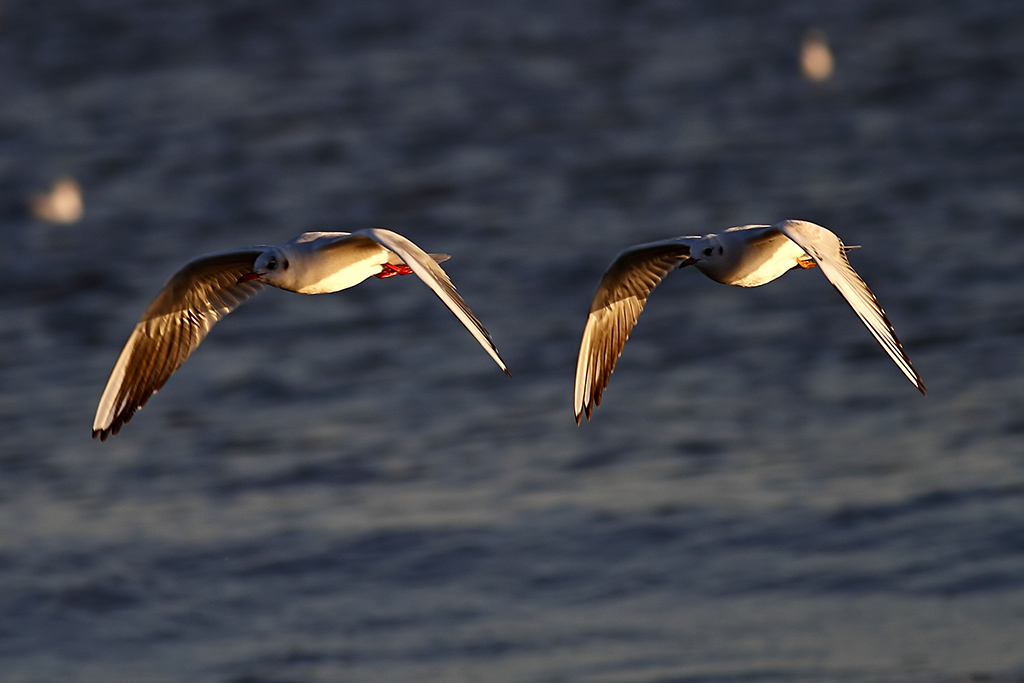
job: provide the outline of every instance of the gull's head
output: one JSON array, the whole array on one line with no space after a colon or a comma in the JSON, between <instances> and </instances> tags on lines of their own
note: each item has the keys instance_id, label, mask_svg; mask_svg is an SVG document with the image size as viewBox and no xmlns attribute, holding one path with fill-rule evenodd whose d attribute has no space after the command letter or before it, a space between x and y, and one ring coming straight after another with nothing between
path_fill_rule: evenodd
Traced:
<instances>
[{"instance_id":1,"label":"gull's head","mask_svg":"<svg viewBox=\"0 0 1024 683\"><path fill-rule=\"evenodd\" d=\"M696 240L690 244L690 256L682 262L680 267L691 265L695 266L705 275L714 280L728 284L730 276L736 270L737 258L742 256L742 250L737 248L735 241L724 239L722 235L712 234Z\"/></svg>"},{"instance_id":2,"label":"gull's head","mask_svg":"<svg viewBox=\"0 0 1024 683\"><path fill-rule=\"evenodd\" d=\"M244 275L239 279L239 283L257 279L267 284L274 285L280 284L289 268L289 262L286 256L277 248L271 248L261 254L255 261L251 272Z\"/></svg>"},{"instance_id":3,"label":"gull's head","mask_svg":"<svg viewBox=\"0 0 1024 683\"><path fill-rule=\"evenodd\" d=\"M721 239L716 235L711 235L694 241L690 247L690 257L684 261L682 265L694 265L703 270L713 270L727 258L727 250Z\"/></svg>"}]
</instances>

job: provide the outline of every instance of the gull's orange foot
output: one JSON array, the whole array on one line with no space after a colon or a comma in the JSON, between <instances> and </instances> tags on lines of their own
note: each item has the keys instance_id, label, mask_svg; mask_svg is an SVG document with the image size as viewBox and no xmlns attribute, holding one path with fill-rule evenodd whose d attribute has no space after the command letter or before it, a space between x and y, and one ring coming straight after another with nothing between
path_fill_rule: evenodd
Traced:
<instances>
[{"instance_id":1,"label":"gull's orange foot","mask_svg":"<svg viewBox=\"0 0 1024 683\"><path fill-rule=\"evenodd\" d=\"M803 269L807 269L814 268L816 264L814 260L809 256L803 256L797 259L797 265Z\"/></svg>"},{"instance_id":2,"label":"gull's orange foot","mask_svg":"<svg viewBox=\"0 0 1024 683\"><path fill-rule=\"evenodd\" d=\"M382 279L393 277L397 275L405 275L410 274L414 271L408 265L402 264L397 264L393 265L388 263L384 263L381 272L375 275L375 277Z\"/></svg>"}]
</instances>

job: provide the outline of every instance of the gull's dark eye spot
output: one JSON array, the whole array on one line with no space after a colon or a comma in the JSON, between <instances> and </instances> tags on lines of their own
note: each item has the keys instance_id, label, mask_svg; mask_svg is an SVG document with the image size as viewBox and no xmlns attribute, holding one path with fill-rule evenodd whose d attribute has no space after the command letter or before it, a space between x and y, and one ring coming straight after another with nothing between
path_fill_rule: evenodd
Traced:
<instances>
[{"instance_id":1,"label":"gull's dark eye spot","mask_svg":"<svg viewBox=\"0 0 1024 683\"><path fill-rule=\"evenodd\" d=\"M710 256L713 252L713 248L711 247L707 247L709 248L705 248L703 252L705 256Z\"/></svg>"},{"instance_id":2,"label":"gull's dark eye spot","mask_svg":"<svg viewBox=\"0 0 1024 683\"><path fill-rule=\"evenodd\" d=\"M270 270L275 270L277 267L277 261L272 259L273 260L268 261L267 265L267 269Z\"/></svg>"},{"instance_id":3,"label":"gull's dark eye spot","mask_svg":"<svg viewBox=\"0 0 1024 683\"><path fill-rule=\"evenodd\" d=\"M287 270L289 266L289 262L286 260L285 260L283 262L283 269Z\"/></svg>"}]
</instances>

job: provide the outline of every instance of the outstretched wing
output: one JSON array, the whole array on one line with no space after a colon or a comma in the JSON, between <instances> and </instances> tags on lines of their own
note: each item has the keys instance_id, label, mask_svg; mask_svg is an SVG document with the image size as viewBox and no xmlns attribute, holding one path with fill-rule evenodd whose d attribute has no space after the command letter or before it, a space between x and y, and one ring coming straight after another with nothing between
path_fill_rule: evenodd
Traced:
<instances>
[{"instance_id":1,"label":"outstretched wing","mask_svg":"<svg viewBox=\"0 0 1024 683\"><path fill-rule=\"evenodd\" d=\"M846 300L874 337L911 382L925 395L926 389L922 380L905 351L884 311L873 293L848 262L846 248L838 236L823 227L804 221L788 220L777 224L778 229L813 258L824 274Z\"/></svg>"},{"instance_id":2,"label":"outstretched wing","mask_svg":"<svg viewBox=\"0 0 1024 683\"><path fill-rule=\"evenodd\" d=\"M146 310L130 336L115 364L99 402L93 426L93 436L105 440L109 435L117 433L189 356L202 341L213 325L262 288L259 279L238 283L239 278L250 272L257 257L263 252L263 247L244 250L206 255L193 260L172 276Z\"/></svg>"},{"instance_id":3,"label":"outstretched wing","mask_svg":"<svg viewBox=\"0 0 1024 683\"><path fill-rule=\"evenodd\" d=\"M574 398L575 419L578 425L584 412L589 420L593 409L598 405L626 341L642 310L649 295L671 269L690 256L690 243L697 237L680 237L631 247L620 253L603 275L594 296L580 346L575 379Z\"/></svg>"},{"instance_id":4,"label":"outstretched wing","mask_svg":"<svg viewBox=\"0 0 1024 683\"><path fill-rule=\"evenodd\" d=\"M375 228L357 232L371 238L383 246L399 255L402 259L435 293L458 318L505 373L512 376L505 363L500 356L489 334L458 293L455 287L443 269L438 265L437 260L446 260L446 255L429 255L408 239L392 231L381 228Z\"/></svg>"}]
</instances>

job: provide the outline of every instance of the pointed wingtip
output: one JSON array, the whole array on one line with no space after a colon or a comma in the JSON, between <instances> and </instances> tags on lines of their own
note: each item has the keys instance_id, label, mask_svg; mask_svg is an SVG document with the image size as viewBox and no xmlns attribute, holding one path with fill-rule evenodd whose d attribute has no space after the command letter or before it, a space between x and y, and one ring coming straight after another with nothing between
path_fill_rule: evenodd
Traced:
<instances>
[{"instance_id":1,"label":"pointed wingtip","mask_svg":"<svg viewBox=\"0 0 1024 683\"><path fill-rule=\"evenodd\" d=\"M582 419L585 414L587 421L590 421L595 403L587 403L576 408L575 416L576 424L579 425L582 423Z\"/></svg>"},{"instance_id":2,"label":"pointed wingtip","mask_svg":"<svg viewBox=\"0 0 1024 683\"><path fill-rule=\"evenodd\" d=\"M92 432L92 438L94 439L98 438L102 441L106 441L110 436L117 435L123 425L132 416L130 415L125 419L114 419L111 423L104 427L99 427L94 425Z\"/></svg>"}]
</instances>

